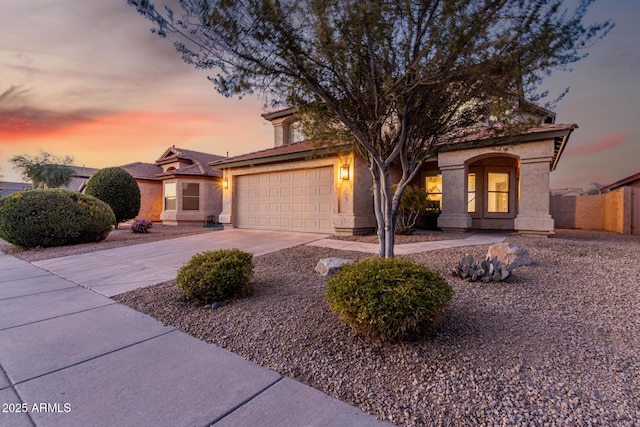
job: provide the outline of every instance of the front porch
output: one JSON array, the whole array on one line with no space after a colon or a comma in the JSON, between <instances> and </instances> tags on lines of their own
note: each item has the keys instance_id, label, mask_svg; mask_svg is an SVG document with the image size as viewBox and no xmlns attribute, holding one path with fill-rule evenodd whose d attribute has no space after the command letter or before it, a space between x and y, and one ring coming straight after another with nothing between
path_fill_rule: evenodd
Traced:
<instances>
[{"instance_id":1,"label":"front porch","mask_svg":"<svg viewBox=\"0 0 640 427\"><path fill-rule=\"evenodd\" d=\"M508 231L516 231L520 234L546 236L553 232L554 222L550 214L549 199L549 181L550 165L554 157L554 139L548 139L539 141L513 145L482 147L440 152L436 161L427 164L421 174L421 183L427 191L429 200L440 205L441 213L438 219L438 226L445 231L491 230Z\"/></svg>"}]
</instances>

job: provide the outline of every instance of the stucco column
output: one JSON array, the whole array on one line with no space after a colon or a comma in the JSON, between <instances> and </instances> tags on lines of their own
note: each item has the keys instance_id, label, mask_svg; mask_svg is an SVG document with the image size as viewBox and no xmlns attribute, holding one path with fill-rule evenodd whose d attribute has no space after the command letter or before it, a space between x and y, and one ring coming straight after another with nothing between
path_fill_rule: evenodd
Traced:
<instances>
[{"instance_id":1,"label":"stucco column","mask_svg":"<svg viewBox=\"0 0 640 427\"><path fill-rule=\"evenodd\" d=\"M437 221L439 227L448 231L464 231L472 228L472 220L467 211L467 168L465 164L458 164L460 165L440 166L442 173L442 212Z\"/></svg>"},{"instance_id":2,"label":"stucco column","mask_svg":"<svg viewBox=\"0 0 640 427\"><path fill-rule=\"evenodd\" d=\"M233 192L233 177L228 169L223 169L222 196L222 210L218 217L218 221L228 227L232 226ZM226 184L224 184L224 180L226 180Z\"/></svg>"},{"instance_id":3,"label":"stucco column","mask_svg":"<svg viewBox=\"0 0 640 427\"><path fill-rule=\"evenodd\" d=\"M514 229L522 234L543 235L547 235L553 231L554 227L554 221L550 214L549 171L549 158L539 158L535 159L521 159L520 168L520 172L519 209L518 214L514 221Z\"/></svg>"}]
</instances>

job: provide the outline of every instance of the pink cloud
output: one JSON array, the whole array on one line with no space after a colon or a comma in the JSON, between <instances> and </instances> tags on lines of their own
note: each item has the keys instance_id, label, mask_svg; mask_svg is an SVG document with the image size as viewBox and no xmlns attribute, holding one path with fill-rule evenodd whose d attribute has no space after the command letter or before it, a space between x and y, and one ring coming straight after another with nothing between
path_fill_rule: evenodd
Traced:
<instances>
[{"instance_id":1,"label":"pink cloud","mask_svg":"<svg viewBox=\"0 0 640 427\"><path fill-rule=\"evenodd\" d=\"M600 140L579 146L567 148L566 155L570 157L574 157L601 153L621 146L629 139L629 135L620 133L612 133L601 138Z\"/></svg>"}]
</instances>

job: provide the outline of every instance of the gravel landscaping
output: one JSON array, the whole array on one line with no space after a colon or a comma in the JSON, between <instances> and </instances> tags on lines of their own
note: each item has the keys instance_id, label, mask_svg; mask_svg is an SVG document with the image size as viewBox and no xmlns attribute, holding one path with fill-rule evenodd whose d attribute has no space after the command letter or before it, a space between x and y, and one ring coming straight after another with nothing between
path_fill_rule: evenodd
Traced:
<instances>
[{"instance_id":1,"label":"gravel landscaping","mask_svg":"<svg viewBox=\"0 0 640 427\"><path fill-rule=\"evenodd\" d=\"M518 268L508 283L467 283L451 275L450 270L465 253L484 258L489 246L449 249L410 255L413 260L440 271L457 292L444 318L431 334L416 342L384 345L356 335L328 308L324 298L326 283L313 269L319 258L336 256L362 260L368 254L302 246L254 258L256 296L227 303L215 311L187 301L172 281L120 295L115 299L201 339L225 348L259 364L296 379L395 424L416 426L501 425L593 425L640 426L640 238L609 233L562 231L555 238L541 239L510 236L507 240L527 248L535 264Z\"/></svg>"}]
</instances>

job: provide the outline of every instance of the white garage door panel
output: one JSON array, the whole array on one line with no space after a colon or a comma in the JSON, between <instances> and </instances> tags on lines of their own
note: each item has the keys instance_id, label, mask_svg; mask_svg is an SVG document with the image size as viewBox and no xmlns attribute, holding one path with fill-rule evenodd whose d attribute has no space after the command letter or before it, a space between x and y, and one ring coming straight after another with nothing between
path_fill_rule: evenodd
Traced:
<instances>
[{"instance_id":1,"label":"white garage door panel","mask_svg":"<svg viewBox=\"0 0 640 427\"><path fill-rule=\"evenodd\" d=\"M313 169L277 172L261 174L240 176L236 178L236 195L237 227L242 228L259 228L281 230L316 232L328 233L333 232L332 222L333 202L333 166Z\"/></svg>"}]
</instances>

